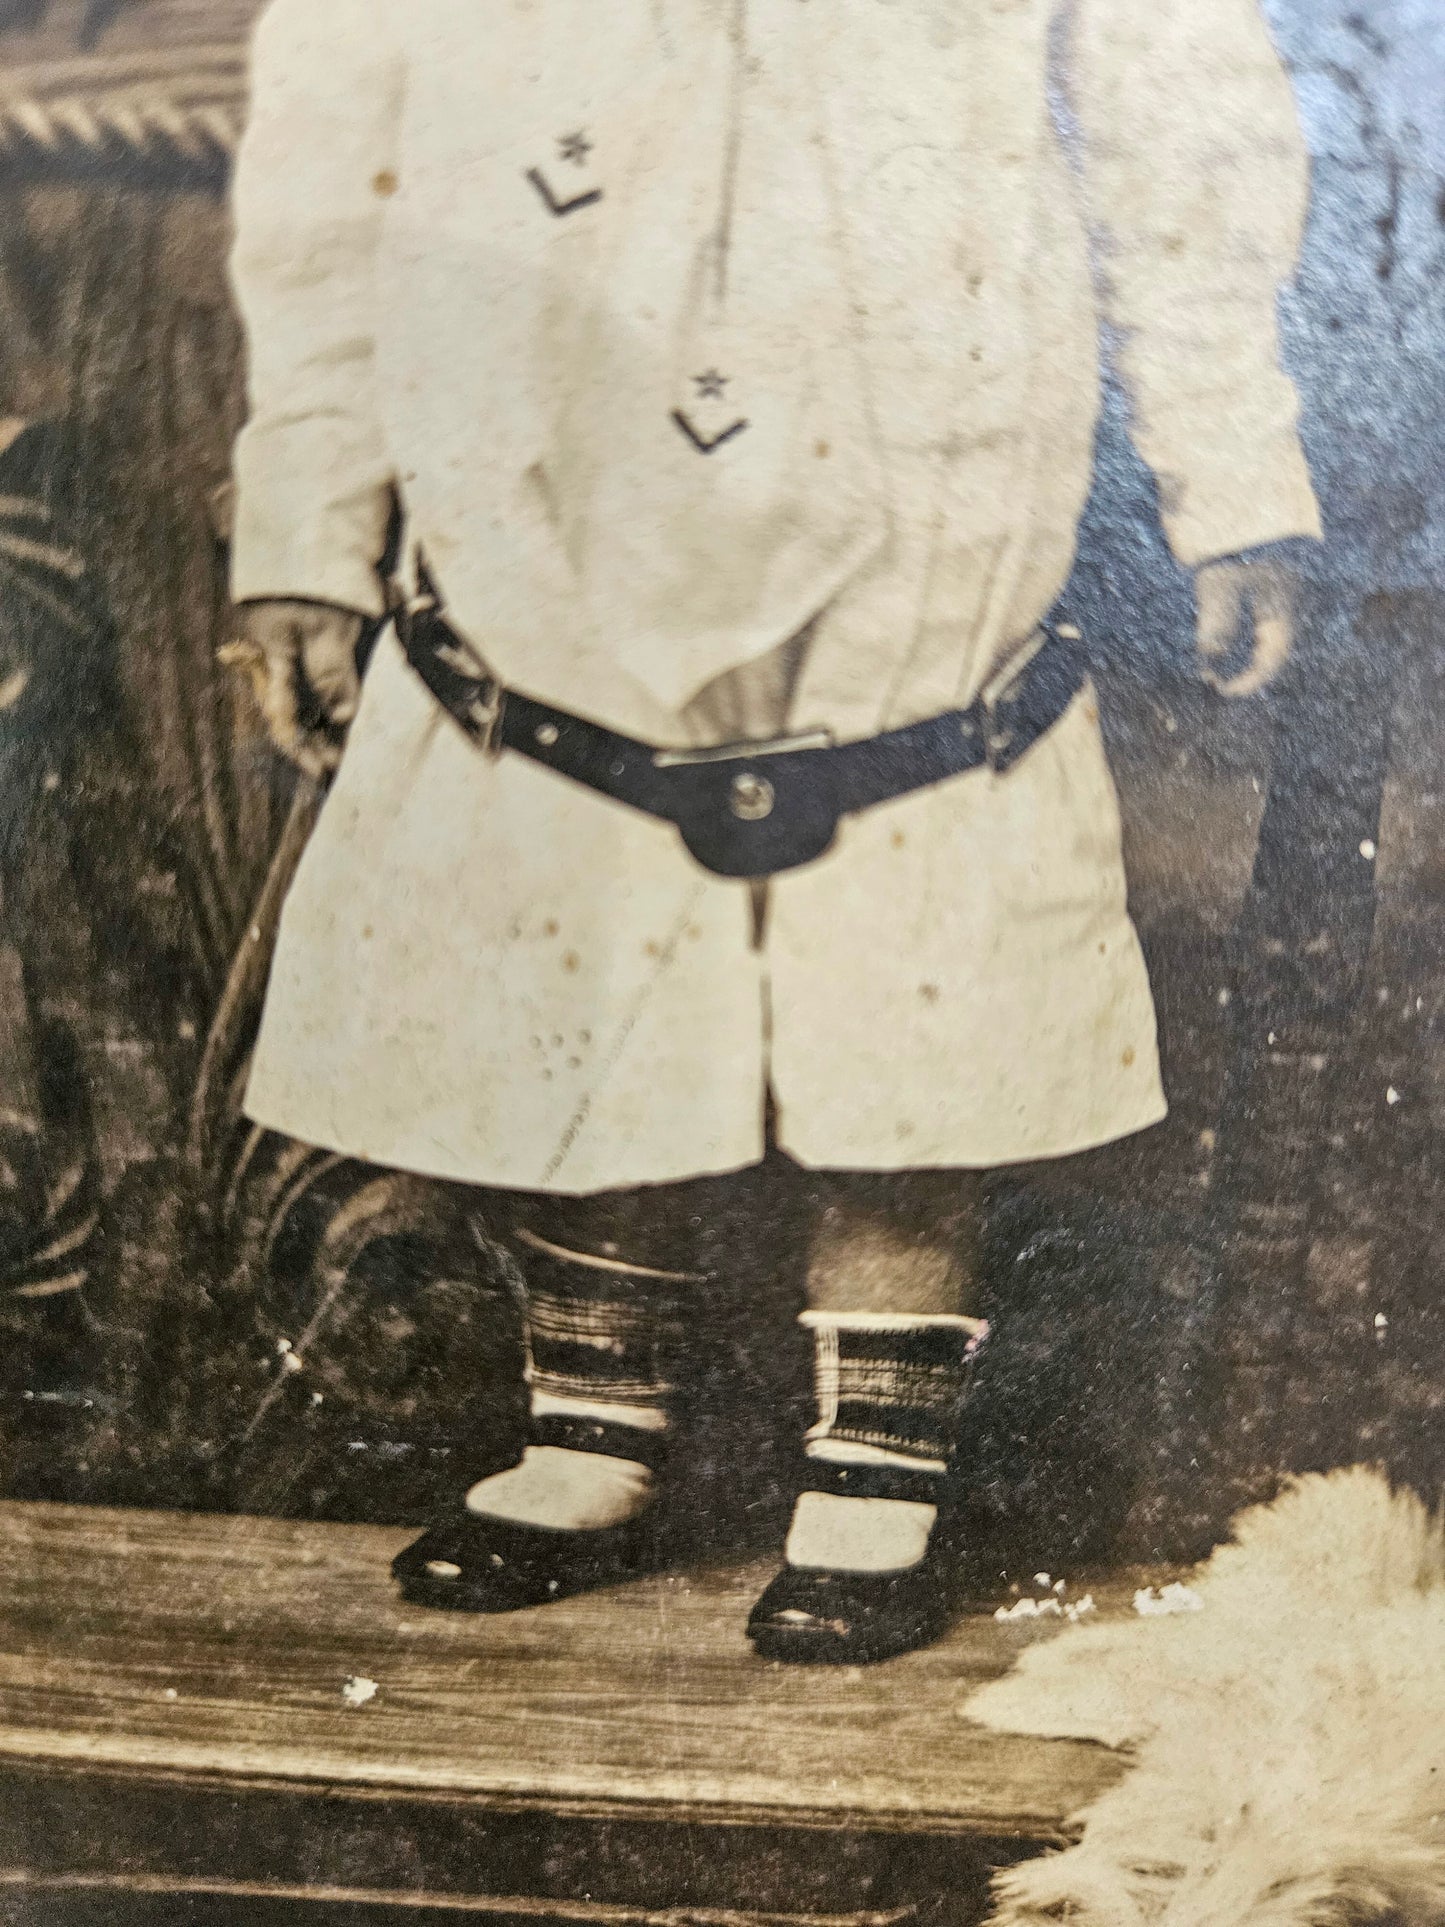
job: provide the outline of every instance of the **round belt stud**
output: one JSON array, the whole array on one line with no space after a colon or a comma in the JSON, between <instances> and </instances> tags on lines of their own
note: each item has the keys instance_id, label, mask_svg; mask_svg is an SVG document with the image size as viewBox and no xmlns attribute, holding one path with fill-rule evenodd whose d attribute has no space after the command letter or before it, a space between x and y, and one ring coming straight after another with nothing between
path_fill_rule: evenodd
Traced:
<instances>
[{"instance_id":1,"label":"round belt stud","mask_svg":"<svg viewBox=\"0 0 1445 1927\"><path fill-rule=\"evenodd\" d=\"M734 815L744 821L759 821L770 815L774 807L775 795L773 785L764 778L752 772L743 772L733 778L729 793L729 807Z\"/></svg>"}]
</instances>

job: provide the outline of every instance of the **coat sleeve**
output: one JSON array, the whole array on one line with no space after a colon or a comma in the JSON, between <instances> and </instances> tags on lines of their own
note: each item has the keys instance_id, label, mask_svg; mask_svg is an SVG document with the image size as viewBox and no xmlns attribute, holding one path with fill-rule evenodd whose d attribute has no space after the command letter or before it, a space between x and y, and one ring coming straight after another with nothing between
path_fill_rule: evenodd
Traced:
<instances>
[{"instance_id":1,"label":"coat sleeve","mask_svg":"<svg viewBox=\"0 0 1445 1927\"><path fill-rule=\"evenodd\" d=\"M1255 0L1074 0L1067 17L1067 87L1076 120L1079 169L1096 248L1096 270L1106 317L1117 333L1119 366L1132 403L1134 442L1158 479L1165 527L1175 555L1185 567L1280 539L1321 534L1319 511L1298 433L1298 398L1279 356L1278 294L1295 271L1308 203L1309 163L1289 81Z\"/></svg>"},{"instance_id":2,"label":"coat sleeve","mask_svg":"<svg viewBox=\"0 0 1445 1927\"><path fill-rule=\"evenodd\" d=\"M392 473L379 417L374 332L376 257L387 194L395 187L395 153L402 89L401 60L389 37L387 0L273 0L257 26L252 55L250 112L235 176L232 279L247 337L249 414L235 451L236 512L232 554L232 591L237 600L288 596L332 602L377 615L384 604L377 566L383 552L392 504Z\"/></svg>"}]
</instances>

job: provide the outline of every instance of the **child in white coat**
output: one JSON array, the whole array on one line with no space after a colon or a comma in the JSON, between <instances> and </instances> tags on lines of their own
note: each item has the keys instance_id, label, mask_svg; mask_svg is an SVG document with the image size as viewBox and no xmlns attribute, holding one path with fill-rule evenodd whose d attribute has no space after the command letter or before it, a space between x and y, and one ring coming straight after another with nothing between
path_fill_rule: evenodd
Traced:
<instances>
[{"instance_id":1,"label":"child in white coat","mask_svg":"<svg viewBox=\"0 0 1445 1927\"><path fill-rule=\"evenodd\" d=\"M1050 629L1090 483L1103 321L1110 323L1175 556L1196 574L1206 663L1254 633L1253 688L1289 649L1292 541L1320 533L1273 314L1300 238L1308 174L1289 89L1254 0L1031 0L981 13L925 0L608 0L460 10L443 0L274 0L257 29L252 113L236 178L235 283L250 338L251 417L239 444L234 584L278 743L333 788L286 908L246 1107L259 1123L359 1156L503 1193L528 1303L532 1436L519 1466L480 1483L397 1566L410 1596L487 1611L555 1597L669 1556L671 1496L685 1486L688 1302L712 1287L691 1241L716 1186L776 1149L812 1171L867 1173L822 1215L807 1276L820 1391L784 1566L751 1620L759 1649L787 1658L877 1659L934 1636L958 1591L947 1515L959 1402L980 1328L970 1229L978 1170L1097 1146L1163 1115L1151 994L1127 907L1118 815L1093 696L1071 639ZM399 507L405 601L357 682L356 643L392 607L379 565Z\"/></svg>"}]
</instances>

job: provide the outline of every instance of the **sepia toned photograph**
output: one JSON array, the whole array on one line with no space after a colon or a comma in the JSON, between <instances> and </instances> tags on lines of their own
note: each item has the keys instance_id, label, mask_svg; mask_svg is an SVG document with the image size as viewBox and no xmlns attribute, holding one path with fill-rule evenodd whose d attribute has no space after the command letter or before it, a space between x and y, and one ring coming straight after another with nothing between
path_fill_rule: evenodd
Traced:
<instances>
[{"instance_id":1,"label":"sepia toned photograph","mask_svg":"<svg viewBox=\"0 0 1445 1927\"><path fill-rule=\"evenodd\" d=\"M0 0L0 1927L401 1927L1407 1927L1445 1924L1445 480L1445 7L1440 0Z\"/></svg>"}]
</instances>

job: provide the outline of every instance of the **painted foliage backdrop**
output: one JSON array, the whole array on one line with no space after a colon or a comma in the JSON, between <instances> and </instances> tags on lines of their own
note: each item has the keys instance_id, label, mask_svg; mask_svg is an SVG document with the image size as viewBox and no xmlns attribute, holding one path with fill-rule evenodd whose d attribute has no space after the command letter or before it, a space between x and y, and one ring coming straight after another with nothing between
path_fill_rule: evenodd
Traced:
<instances>
[{"instance_id":1,"label":"painted foliage backdrop","mask_svg":"<svg viewBox=\"0 0 1445 1927\"><path fill-rule=\"evenodd\" d=\"M262 742L246 692L222 672L228 445L240 417L240 345L225 286L225 175L242 103L243 42L254 0L133 0L132 5L0 3L0 1406L8 1489L66 1496L412 1517L456 1466L499 1463L515 1434L513 1311L446 1189L361 1168L247 1129L234 1103L277 902L315 808ZM999 1178L991 1220L996 1313L1011 1342L993 1347L974 1415L984 1510L1022 1560L1187 1550L1285 1468L1380 1456L1434 1494L1445 1476L1445 1332L1433 1256L1445 1204L1445 442L1445 31L1434 0L1269 0L1316 160L1305 263L1283 316L1333 540L1316 568L1296 664L1266 701L1226 707L1191 678L1189 587L1170 562L1119 409L1106 421L1074 598L1095 649L1128 825L1135 908L1156 973L1173 1112L1162 1128L1108 1153ZM740 1229L740 1263L763 1281L788 1267L776 1225ZM717 1459L735 1447L737 1399L718 1388ZM797 1396L794 1360L768 1379L764 1415Z\"/></svg>"}]
</instances>

